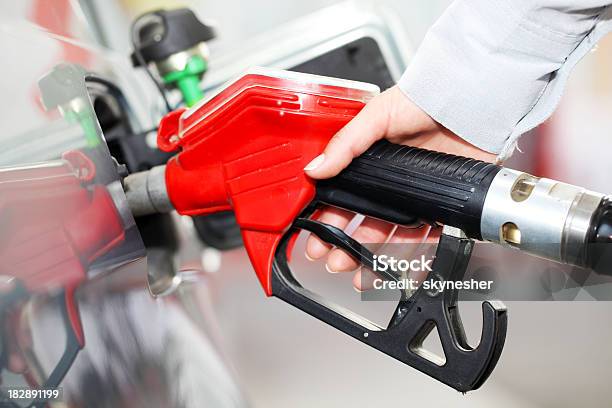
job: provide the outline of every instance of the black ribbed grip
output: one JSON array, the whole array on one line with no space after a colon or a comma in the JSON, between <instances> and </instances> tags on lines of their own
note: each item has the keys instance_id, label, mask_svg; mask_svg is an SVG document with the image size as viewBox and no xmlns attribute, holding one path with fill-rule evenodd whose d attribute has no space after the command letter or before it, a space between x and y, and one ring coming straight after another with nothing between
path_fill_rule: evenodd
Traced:
<instances>
[{"instance_id":1,"label":"black ribbed grip","mask_svg":"<svg viewBox=\"0 0 612 408\"><path fill-rule=\"evenodd\" d=\"M469 158L431 151L414 147L398 145L383 140L375 143L370 149L356 159L336 177L317 182L317 198L322 202L402 225L414 224L418 220L440 223L460 228L471 238L481 239L480 222L484 200L491 182L501 168L493 164Z\"/></svg>"}]
</instances>

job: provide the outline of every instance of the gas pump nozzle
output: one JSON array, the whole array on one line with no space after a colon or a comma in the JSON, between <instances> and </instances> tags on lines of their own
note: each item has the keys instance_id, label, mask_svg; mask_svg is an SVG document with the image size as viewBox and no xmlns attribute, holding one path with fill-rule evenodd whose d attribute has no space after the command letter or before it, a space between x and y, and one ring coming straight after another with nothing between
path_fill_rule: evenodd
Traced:
<instances>
[{"instance_id":1,"label":"gas pump nozzle","mask_svg":"<svg viewBox=\"0 0 612 408\"><path fill-rule=\"evenodd\" d=\"M127 199L135 214L173 209L187 216L234 210L250 260L267 296L274 295L363 342L463 392L480 387L495 366L503 348L507 325L506 307L498 301L483 302L483 333L477 348L468 346L456 305L457 292L431 293L420 288L409 298L402 297L386 330L324 300L301 286L287 265L288 253L299 229L306 229L372 268L372 254L341 230L307 218L322 205L331 205L401 225L411 225L418 220L445 225L431 273L444 280L460 280L464 275L475 240L486 240L557 261L591 268L601 273L612 273L612 256L606 245L612 242L612 199L572 185L533 176L474 159L378 141L336 177L316 182L305 175L302 168L322 151L331 137L347 123L378 90L371 85L295 73L258 70L245 75L207 102L168 114L159 127L158 144L165 151L179 151L167 164L144 174L131 175L125 181ZM447 362L441 365L417 352L433 326L438 329Z\"/></svg>"}]
</instances>

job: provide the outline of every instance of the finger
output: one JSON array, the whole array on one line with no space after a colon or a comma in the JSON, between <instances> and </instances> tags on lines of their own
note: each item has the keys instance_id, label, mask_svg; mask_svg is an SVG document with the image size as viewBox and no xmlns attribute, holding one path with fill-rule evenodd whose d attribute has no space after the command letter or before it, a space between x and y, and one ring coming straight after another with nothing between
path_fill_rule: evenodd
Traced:
<instances>
[{"instance_id":1,"label":"finger","mask_svg":"<svg viewBox=\"0 0 612 408\"><path fill-rule=\"evenodd\" d=\"M330 140L323 154L312 160L304 169L308 176L317 179L325 179L336 175L350 163L353 158L363 153L377 140L383 138L386 132L388 115L384 99L386 94L381 94L368 103L355 117Z\"/></svg>"},{"instance_id":2,"label":"finger","mask_svg":"<svg viewBox=\"0 0 612 408\"><path fill-rule=\"evenodd\" d=\"M377 219L366 217L352 235L352 238L361 243L369 243L376 244L369 247L373 253L385 242L394 229L394 225ZM333 249L330 253L327 262L327 269L331 272L346 272L355 270L360 264L345 252L339 249Z\"/></svg>"},{"instance_id":3,"label":"finger","mask_svg":"<svg viewBox=\"0 0 612 408\"><path fill-rule=\"evenodd\" d=\"M345 228L354 216L354 213L348 212L348 211L333 207L327 207L318 218L320 222L334 226L341 229ZM310 260L316 260L326 255L330 251L331 246L320 239L311 233L307 241L305 255Z\"/></svg>"},{"instance_id":4,"label":"finger","mask_svg":"<svg viewBox=\"0 0 612 408\"><path fill-rule=\"evenodd\" d=\"M430 226L428 225L417 227L408 227L398 226L398 227L389 238L383 247L379 249L379 253L384 253L389 256L407 259L413 257L416 251L421 247L427 236L430 230Z\"/></svg>"},{"instance_id":5,"label":"finger","mask_svg":"<svg viewBox=\"0 0 612 408\"><path fill-rule=\"evenodd\" d=\"M365 268L360 268L353 277L353 285L357 291L362 292L368 290L374 289L374 280L378 278L373 272Z\"/></svg>"},{"instance_id":6,"label":"finger","mask_svg":"<svg viewBox=\"0 0 612 408\"><path fill-rule=\"evenodd\" d=\"M401 227L401 226L397 228L392 237L388 240L388 244L402 244L421 243L425 241L429 235L431 230L431 225L425 225L420 227L415 228Z\"/></svg>"},{"instance_id":7,"label":"finger","mask_svg":"<svg viewBox=\"0 0 612 408\"><path fill-rule=\"evenodd\" d=\"M442 226L432 226L429 232L424 241L426 243L438 243L442 232Z\"/></svg>"}]
</instances>

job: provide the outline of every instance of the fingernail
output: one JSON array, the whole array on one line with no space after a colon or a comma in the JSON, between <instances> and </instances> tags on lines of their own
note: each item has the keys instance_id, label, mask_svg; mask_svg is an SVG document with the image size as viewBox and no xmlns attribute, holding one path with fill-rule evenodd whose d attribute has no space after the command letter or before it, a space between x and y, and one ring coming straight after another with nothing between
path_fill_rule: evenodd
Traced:
<instances>
[{"instance_id":1,"label":"fingernail","mask_svg":"<svg viewBox=\"0 0 612 408\"><path fill-rule=\"evenodd\" d=\"M309 261L313 262L317 260L316 259L311 257L306 251L304 254L306 259Z\"/></svg>"},{"instance_id":2,"label":"fingernail","mask_svg":"<svg viewBox=\"0 0 612 408\"><path fill-rule=\"evenodd\" d=\"M320 166L325 160L325 154L320 154L320 155L314 158L304 169L306 171L310 171L314 170Z\"/></svg>"},{"instance_id":3,"label":"fingernail","mask_svg":"<svg viewBox=\"0 0 612 408\"><path fill-rule=\"evenodd\" d=\"M358 293L363 293L364 291L354 286L353 285L353 289Z\"/></svg>"},{"instance_id":4,"label":"fingernail","mask_svg":"<svg viewBox=\"0 0 612 408\"><path fill-rule=\"evenodd\" d=\"M325 266L325 270L326 269L328 273L334 274L338 273L338 271L332 270L326 262Z\"/></svg>"}]
</instances>

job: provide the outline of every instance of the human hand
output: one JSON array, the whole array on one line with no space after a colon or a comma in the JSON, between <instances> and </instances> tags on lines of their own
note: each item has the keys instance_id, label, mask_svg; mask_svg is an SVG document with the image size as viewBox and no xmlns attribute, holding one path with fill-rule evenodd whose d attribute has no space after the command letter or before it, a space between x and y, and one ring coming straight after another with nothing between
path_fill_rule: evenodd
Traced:
<instances>
[{"instance_id":1,"label":"human hand","mask_svg":"<svg viewBox=\"0 0 612 408\"><path fill-rule=\"evenodd\" d=\"M376 141L385 138L393 143L409 145L436 151L445 152L491 162L495 160L495 155L484 151L468 143L438 123L409 99L398 87L394 86L371 100L358 115L333 137L322 154L311 161L304 169L307 175L315 179L325 179L335 176L350 163L352 159L363 153ZM412 228L398 227L380 220L366 217L351 235L358 242L377 243L378 249L386 243L416 243L425 241L430 234L430 227ZM369 289L373 276L363 276L359 264L342 250L332 248L312 234L307 240L306 257L312 260L320 259L327 256L326 268L330 273L356 271L352 283L358 291ZM349 211L327 206L318 217L319 221L342 229L346 228L355 214Z\"/></svg>"}]
</instances>

